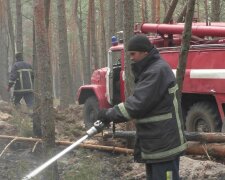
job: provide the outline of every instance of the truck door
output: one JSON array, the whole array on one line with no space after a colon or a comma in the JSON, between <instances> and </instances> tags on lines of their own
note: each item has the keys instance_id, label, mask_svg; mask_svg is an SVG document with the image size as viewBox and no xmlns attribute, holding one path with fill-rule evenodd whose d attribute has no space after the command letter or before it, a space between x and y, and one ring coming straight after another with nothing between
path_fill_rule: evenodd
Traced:
<instances>
[{"instance_id":1,"label":"truck door","mask_svg":"<svg viewBox=\"0 0 225 180\"><path fill-rule=\"evenodd\" d=\"M113 100L113 70L112 55L112 51L110 50L108 51L107 66L106 81L106 95L108 103L112 105L113 103L112 104Z\"/></svg>"},{"instance_id":2,"label":"truck door","mask_svg":"<svg viewBox=\"0 0 225 180\"><path fill-rule=\"evenodd\" d=\"M106 94L107 100L111 105L118 104L120 101L120 80L121 62L120 64L121 51L113 51L109 50L108 53L107 65L106 82Z\"/></svg>"}]
</instances>

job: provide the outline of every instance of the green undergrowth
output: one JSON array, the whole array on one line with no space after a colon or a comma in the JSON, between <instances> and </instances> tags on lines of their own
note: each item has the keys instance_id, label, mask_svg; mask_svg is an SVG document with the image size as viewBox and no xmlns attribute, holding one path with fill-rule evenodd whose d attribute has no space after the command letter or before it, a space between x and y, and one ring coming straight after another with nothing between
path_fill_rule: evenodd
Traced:
<instances>
[{"instance_id":1,"label":"green undergrowth","mask_svg":"<svg viewBox=\"0 0 225 180\"><path fill-rule=\"evenodd\" d=\"M9 122L11 124L15 126L17 130L18 131L17 136L28 137L29 137L33 136L32 121L32 119L28 111L26 111L23 109L13 109L12 112L12 117Z\"/></svg>"}]
</instances>

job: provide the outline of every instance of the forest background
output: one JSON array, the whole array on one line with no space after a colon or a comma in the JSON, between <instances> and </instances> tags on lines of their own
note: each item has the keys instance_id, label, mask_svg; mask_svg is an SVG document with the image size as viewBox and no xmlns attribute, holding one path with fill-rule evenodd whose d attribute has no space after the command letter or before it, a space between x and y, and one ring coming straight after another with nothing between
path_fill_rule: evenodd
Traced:
<instances>
[{"instance_id":1,"label":"forest background","mask_svg":"<svg viewBox=\"0 0 225 180\"><path fill-rule=\"evenodd\" d=\"M34 127L37 131L35 135L43 138L43 159L47 159L54 154L55 140L55 133L53 100L59 99L59 107L63 109L75 103L76 93L79 87L84 84L89 84L91 79L91 75L94 70L106 66L107 58L107 51L111 45L111 37L118 34L116 33L124 30L124 37L125 41L131 37L133 33L133 28L136 23L148 22L155 23L184 22L188 3L195 2L194 20L207 23L225 21L225 11L221 11L225 8L225 0L173 0L169 1L165 0L140 0L138 1L130 0L46 0L0 0L0 96L2 100L9 101L11 94L7 92L8 77L12 65L15 61L15 52L23 52L24 60L33 64L35 79L34 87L35 101L33 116ZM54 179L57 173L51 173L51 178ZM50 168L57 171L56 164ZM50 171L45 174L47 178Z\"/></svg>"},{"instance_id":2,"label":"forest background","mask_svg":"<svg viewBox=\"0 0 225 180\"><path fill-rule=\"evenodd\" d=\"M54 98L62 98L61 105L64 107L74 102L77 90L82 84L89 84L92 72L96 69L106 66L107 58L107 51L111 44L111 37L119 32L123 30L124 19L123 18L123 3L129 2L129 0L112 0L108 1L104 0L63 0L59 1L44 1L50 6L45 10L49 12L48 28L49 50L49 56L51 64L52 73L53 93ZM9 100L10 96L6 89L8 81L8 77L12 64L15 60L15 52L23 52L24 56L24 60L33 63L35 55L34 50L34 13L33 9L35 1L29 0L0 0L0 69L1 78L0 81L0 95L3 100ZM165 19L165 15L171 8L172 1L161 0L141 0L137 1L133 1L133 10L131 6L129 13L133 18L133 23L153 22L162 23ZM196 0L194 18L202 22L213 21L225 21L225 12L220 10L225 8L225 0ZM179 0L176 4L174 12L172 17L173 21L178 22L184 21L185 13L183 13L186 6L187 0Z\"/></svg>"}]
</instances>

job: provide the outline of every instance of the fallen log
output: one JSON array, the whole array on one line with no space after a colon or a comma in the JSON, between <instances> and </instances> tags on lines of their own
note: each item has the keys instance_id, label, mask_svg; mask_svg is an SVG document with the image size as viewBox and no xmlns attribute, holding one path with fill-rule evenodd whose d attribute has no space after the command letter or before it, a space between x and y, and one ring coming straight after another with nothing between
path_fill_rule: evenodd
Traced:
<instances>
[{"instance_id":1,"label":"fallen log","mask_svg":"<svg viewBox=\"0 0 225 180\"><path fill-rule=\"evenodd\" d=\"M209 157L211 156L214 157L220 157L225 158L225 144L213 143L208 144L204 144L197 142L188 142L188 147L186 151L186 154L189 155L205 155Z\"/></svg>"},{"instance_id":2,"label":"fallen log","mask_svg":"<svg viewBox=\"0 0 225 180\"><path fill-rule=\"evenodd\" d=\"M210 156L215 157L225 158L225 144L219 143L212 143L206 144L198 142L193 142L191 141L186 144L188 144L188 148L186 150L185 154L190 155L204 155L209 157L210 159ZM100 150L118 153L133 154L133 151L134 150L125 148L112 146L106 146L95 144L83 143L79 145L79 147L91 149ZM14 142L17 141L39 142L42 142L42 139L34 138L20 137L12 136L0 135L0 138L4 139L8 139L10 140L14 139ZM75 142L63 141L56 141L56 144L59 145L63 145L65 146L73 144Z\"/></svg>"},{"instance_id":3,"label":"fallen log","mask_svg":"<svg viewBox=\"0 0 225 180\"><path fill-rule=\"evenodd\" d=\"M197 141L203 143L225 143L225 133L208 133L190 132L186 132L185 130L185 136L188 142L189 141ZM117 131L114 133L111 131L105 131L103 134L103 139L104 137L107 138L111 137L118 138L134 138L136 133L134 132L136 131ZM20 137L14 136L0 135L0 138L5 139L13 139L15 138L20 141L39 141L42 139L34 138Z\"/></svg>"},{"instance_id":4,"label":"fallen log","mask_svg":"<svg viewBox=\"0 0 225 180\"><path fill-rule=\"evenodd\" d=\"M133 150L131 149L124 148L120 147L110 146L106 146L95 144L86 143L82 143L77 147L80 147L90 149L100 150L113 152L117 153L132 154L133 154ZM34 138L20 137L14 136L0 135L0 138L5 139L13 139L13 142L18 141L38 142L42 142L42 139ZM55 141L56 145L63 145L65 146L73 144L75 142L65 141ZM1 156L4 153L11 143L2 151ZM35 142L35 146L37 145Z\"/></svg>"},{"instance_id":5,"label":"fallen log","mask_svg":"<svg viewBox=\"0 0 225 180\"><path fill-rule=\"evenodd\" d=\"M210 160L210 156L215 157L225 158L225 144L212 143L208 144L204 144L197 142L188 142L187 144L188 146L185 152L185 154L190 155L204 155L208 157ZM111 146L107 146L92 144L83 143L78 146L81 147L91 149L107 151L114 152L129 154L133 154L133 150L131 149L124 148ZM70 145L74 142L60 141L59 141L55 143L61 145Z\"/></svg>"},{"instance_id":6,"label":"fallen log","mask_svg":"<svg viewBox=\"0 0 225 180\"><path fill-rule=\"evenodd\" d=\"M186 132L185 130L185 136L188 141L198 141L204 143L225 143L225 133L208 133L192 132Z\"/></svg>"},{"instance_id":7,"label":"fallen log","mask_svg":"<svg viewBox=\"0 0 225 180\"><path fill-rule=\"evenodd\" d=\"M225 133L209 133L191 132L186 132L185 130L185 136L188 142L189 141L197 141L203 143L225 143ZM104 131L103 137L107 138L107 137L124 138L134 138L136 133L134 132L136 131L117 131L114 133L110 131L106 131L105 133Z\"/></svg>"},{"instance_id":8,"label":"fallen log","mask_svg":"<svg viewBox=\"0 0 225 180\"><path fill-rule=\"evenodd\" d=\"M101 150L106 151L121 153L128 154L133 154L133 150L131 149L124 148L111 146L107 146L94 144L83 143L78 146L81 147L89 149ZM56 144L63 145L70 145L74 142L64 141L59 141L57 142L56 140Z\"/></svg>"}]
</instances>

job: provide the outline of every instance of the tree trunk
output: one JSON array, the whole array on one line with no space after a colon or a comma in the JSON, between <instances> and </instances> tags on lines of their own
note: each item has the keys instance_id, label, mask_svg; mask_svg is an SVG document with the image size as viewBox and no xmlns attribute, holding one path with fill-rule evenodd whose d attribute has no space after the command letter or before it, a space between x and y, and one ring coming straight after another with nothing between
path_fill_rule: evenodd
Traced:
<instances>
[{"instance_id":1,"label":"tree trunk","mask_svg":"<svg viewBox=\"0 0 225 180\"><path fill-rule=\"evenodd\" d=\"M47 12L46 19L46 26L48 33L49 45L50 49L49 50L50 55L50 59L52 66L53 84L53 97L59 99L60 99L60 87L59 68L59 60L58 33L57 14L57 2L55 1L48 2L51 0L45 0L45 12ZM48 20L50 19L51 21Z\"/></svg>"},{"instance_id":2,"label":"tree trunk","mask_svg":"<svg viewBox=\"0 0 225 180\"><path fill-rule=\"evenodd\" d=\"M168 10L168 5L169 7L168 0L162 0L162 1L164 8L164 12L167 12Z\"/></svg>"},{"instance_id":3,"label":"tree trunk","mask_svg":"<svg viewBox=\"0 0 225 180\"><path fill-rule=\"evenodd\" d=\"M127 97L132 94L132 92L134 85L134 78L131 69L131 63L129 55L127 49L129 39L134 35L133 29L134 21L134 16L133 12L134 4L133 0L129 1L129 3L125 0L123 0L124 12L124 17L123 15L124 23L123 29L124 33L124 45L125 57L124 55L125 61L125 87L125 93L126 97Z\"/></svg>"},{"instance_id":4,"label":"tree trunk","mask_svg":"<svg viewBox=\"0 0 225 180\"><path fill-rule=\"evenodd\" d=\"M22 19L21 4L21 0L16 0L16 51L19 52L23 53L23 32Z\"/></svg>"},{"instance_id":5,"label":"tree trunk","mask_svg":"<svg viewBox=\"0 0 225 180\"><path fill-rule=\"evenodd\" d=\"M7 31L7 23L6 19L7 17L7 13L4 7L5 7L4 3L5 3L4 1L0 1L0 58L1 56L0 63L0 99L7 101L9 100L9 94L6 90L8 83L8 53L9 45Z\"/></svg>"},{"instance_id":6,"label":"tree trunk","mask_svg":"<svg viewBox=\"0 0 225 180\"><path fill-rule=\"evenodd\" d=\"M34 20L33 23L33 63L34 81L34 100L33 115L32 120L33 118L33 133L35 137L39 137L40 138L42 137L41 122L41 116L40 118L41 112L41 108L40 110L41 105L40 98L40 94L37 92L40 92L40 77L39 79L40 74L38 66L37 58L36 53L36 48L35 43L36 45L35 33L35 29Z\"/></svg>"},{"instance_id":7,"label":"tree trunk","mask_svg":"<svg viewBox=\"0 0 225 180\"><path fill-rule=\"evenodd\" d=\"M148 11L147 6L148 8L146 0L142 0L141 3L142 20L143 24L144 22L148 22Z\"/></svg>"},{"instance_id":8,"label":"tree trunk","mask_svg":"<svg viewBox=\"0 0 225 180\"><path fill-rule=\"evenodd\" d=\"M51 0L45 0L44 4L45 2L45 20L47 31L49 27L49 21L50 7Z\"/></svg>"},{"instance_id":9,"label":"tree trunk","mask_svg":"<svg viewBox=\"0 0 225 180\"><path fill-rule=\"evenodd\" d=\"M38 69L40 73L38 78L40 78L40 84L39 88L40 92L36 92L40 95L40 102L41 106L40 115L42 123L42 136L44 140L43 145L43 160L49 159L51 157L55 154L54 150L55 144L55 127L53 115L53 106L52 83L52 72L49 53L49 48L47 31L45 19L45 13L44 0L34 0L34 20L35 26L36 48L36 56L38 64ZM48 167L44 173L43 179L50 180L55 180L59 179L57 168L57 163L55 163Z\"/></svg>"},{"instance_id":10,"label":"tree trunk","mask_svg":"<svg viewBox=\"0 0 225 180\"><path fill-rule=\"evenodd\" d=\"M187 11L185 19L185 24L184 31L182 36L182 40L181 49L179 55L179 60L176 75L178 85L179 89L179 97L181 97L182 90L183 86L183 82L186 68L187 58L190 45L191 36L192 24L192 19L194 14L195 0L189 0L187 6Z\"/></svg>"},{"instance_id":11,"label":"tree trunk","mask_svg":"<svg viewBox=\"0 0 225 180\"><path fill-rule=\"evenodd\" d=\"M172 0L170 4L170 6L167 12L163 21L163 23L170 23L171 21L172 20L173 20L172 16L173 18L173 14L178 2L178 0Z\"/></svg>"},{"instance_id":12,"label":"tree trunk","mask_svg":"<svg viewBox=\"0 0 225 180\"><path fill-rule=\"evenodd\" d=\"M11 8L10 1L6 1L7 4L6 5L7 9L8 23L9 34L11 42L12 56L12 62L10 62L11 65L14 64L15 60L15 44L14 40L15 42L14 33L13 23L12 21Z\"/></svg>"},{"instance_id":13,"label":"tree trunk","mask_svg":"<svg viewBox=\"0 0 225 180\"><path fill-rule=\"evenodd\" d=\"M80 58L76 55L79 53L77 41L77 37L73 36L71 44L72 48L71 46L72 68L73 72L74 82L73 81L75 93L77 92L79 88L82 84L81 69L81 65ZM76 32L75 27L73 28L74 30L74 35Z\"/></svg>"},{"instance_id":14,"label":"tree trunk","mask_svg":"<svg viewBox=\"0 0 225 180\"><path fill-rule=\"evenodd\" d=\"M111 47L111 37L114 36L115 36L115 0L110 0L109 2L108 11L109 15L108 20L108 26L109 30L107 31L109 31L108 38L110 40L108 44L108 47L107 48ZM129 3L128 0L127 3ZM131 9L130 12L131 14Z\"/></svg>"},{"instance_id":15,"label":"tree trunk","mask_svg":"<svg viewBox=\"0 0 225 180\"><path fill-rule=\"evenodd\" d=\"M90 75L91 77L90 68L90 64L89 60L86 55L85 50L83 34L82 18L81 3L80 1L79 11L78 10L78 6L79 2L78 0L76 0L74 5L75 5L74 9L77 9L77 11L73 14L75 14L75 21L77 25L78 29L79 40L80 44L81 54L81 64L83 72L83 80L84 84L89 84L90 82ZM80 18L78 15L78 11L80 13Z\"/></svg>"},{"instance_id":16,"label":"tree trunk","mask_svg":"<svg viewBox=\"0 0 225 180\"><path fill-rule=\"evenodd\" d=\"M214 22L220 22L220 14L221 10L220 5L220 0L212 0L211 5L211 21Z\"/></svg>"},{"instance_id":17,"label":"tree trunk","mask_svg":"<svg viewBox=\"0 0 225 180\"><path fill-rule=\"evenodd\" d=\"M116 9L115 7L116 14L115 12L115 26L116 32L122 31L123 29L123 15L122 17L123 11L123 0L116 0L115 5Z\"/></svg>"},{"instance_id":18,"label":"tree trunk","mask_svg":"<svg viewBox=\"0 0 225 180\"><path fill-rule=\"evenodd\" d=\"M65 1L63 0L59 0L57 1L58 21L58 25L59 45L59 58L60 78L60 107L63 108L67 108L69 105L70 104L74 103L74 98L72 84L72 80L70 68L69 57L68 51L67 32L67 27L65 9Z\"/></svg>"},{"instance_id":19,"label":"tree trunk","mask_svg":"<svg viewBox=\"0 0 225 180\"><path fill-rule=\"evenodd\" d=\"M132 0L128 0L130 1L123 0L124 15L123 18L124 24L123 28L124 34L124 46L125 70L125 96L127 97L132 94L132 93L134 86L134 77L131 70L131 63L129 55L127 50L128 44L129 39L134 35L133 29L134 25L134 1ZM128 122L126 125L126 129L129 130L131 130L135 127L134 126L133 122ZM131 147L132 141L128 140L127 142L128 148L130 145Z\"/></svg>"},{"instance_id":20,"label":"tree trunk","mask_svg":"<svg viewBox=\"0 0 225 180\"><path fill-rule=\"evenodd\" d=\"M177 23L179 23L184 22L184 18L186 14L187 8L187 3L186 3L179 15L177 19Z\"/></svg>"},{"instance_id":21,"label":"tree trunk","mask_svg":"<svg viewBox=\"0 0 225 180\"><path fill-rule=\"evenodd\" d=\"M152 23L155 23L156 21L156 0L152 0L151 3L151 19Z\"/></svg>"},{"instance_id":22,"label":"tree trunk","mask_svg":"<svg viewBox=\"0 0 225 180\"><path fill-rule=\"evenodd\" d=\"M90 12L91 17L90 20L90 42L91 56L90 54L91 58L92 66L93 67L92 71L94 71L94 70L99 68L99 61L97 48L96 33L95 28L96 30L95 24L96 20L95 15L95 1L91 0L89 0Z\"/></svg>"},{"instance_id":23,"label":"tree trunk","mask_svg":"<svg viewBox=\"0 0 225 180\"><path fill-rule=\"evenodd\" d=\"M160 23L160 0L156 0L156 5L155 3L156 7L155 5L156 11L156 16L155 19L156 17L155 21L156 23Z\"/></svg>"},{"instance_id":24,"label":"tree trunk","mask_svg":"<svg viewBox=\"0 0 225 180\"><path fill-rule=\"evenodd\" d=\"M205 13L206 25L207 27L209 24L209 20L208 7L208 0L204 0L205 9Z\"/></svg>"},{"instance_id":25,"label":"tree trunk","mask_svg":"<svg viewBox=\"0 0 225 180\"><path fill-rule=\"evenodd\" d=\"M100 52L101 56L100 54L101 63L101 67L105 67L106 66L107 58L106 40L105 35L105 27L104 18L105 20L104 16L105 18L104 5L104 0L99 0L100 6L100 25L101 29L100 38L101 50L100 48L101 54Z\"/></svg>"},{"instance_id":26,"label":"tree trunk","mask_svg":"<svg viewBox=\"0 0 225 180\"><path fill-rule=\"evenodd\" d=\"M91 74L92 71L90 70L94 69L92 67L91 52L90 53L91 49L91 31L90 33L91 29L91 25L90 24L92 23L90 23L92 16L91 18L91 13L90 0L89 1L88 13L87 22L87 36L86 51L87 56L86 59L87 57L85 64L87 63L87 68L89 68L88 71L89 74L86 75L88 75L87 79L88 77L88 82L86 83L90 84Z\"/></svg>"},{"instance_id":27,"label":"tree trunk","mask_svg":"<svg viewBox=\"0 0 225 180\"><path fill-rule=\"evenodd\" d=\"M71 61L73 65L72 68L73 81L74 87L74 91L77 92L77 91L82 84L82 70L81 65L80 48L78 43L78 36L77 38L78 30L77 26L76 21L74 21L70 24L72 24L72 28L73 34L71 44L71 57L72 61ZM73 2L76 3L73 7L72 10L73 8L72 16L75 17L77 16L78 6L78 1Z\"/></svg>"},{"instance_id":28,"label":"tree trunk","mask_svg":"<svg viewBox=\"0 0 225 180\"><path fill-rule=\"evenodd\" d=\"M60 88L59 83L59 75L58 77L59 72L58 63L59 65L58 54L58 46L55 46L55 44L58 44L58 33L56 32L57 28L58 27L56 22L57 20L56 13L57 13L55 9L56 9L56 3L55 1L45 0L45 7L46 19L45 19L47 31L48 32L49 46L50 60L52 65L53 85L53 97L59 99L60 97L59 92ZM49 19L51 19L51 23L48 22L50 22Z\"/></svg>"}]
</instances>

